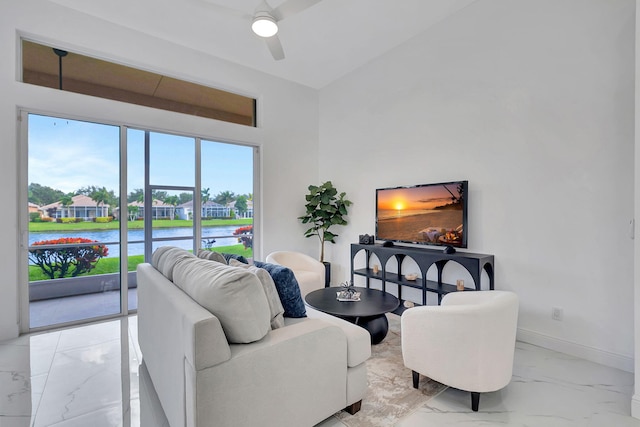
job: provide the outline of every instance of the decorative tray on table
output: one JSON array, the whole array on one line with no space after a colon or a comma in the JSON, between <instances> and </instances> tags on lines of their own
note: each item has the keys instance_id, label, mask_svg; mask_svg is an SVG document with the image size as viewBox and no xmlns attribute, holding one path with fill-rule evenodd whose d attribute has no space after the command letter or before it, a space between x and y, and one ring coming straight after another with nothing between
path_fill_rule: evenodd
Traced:
<instances>
[{"instance_id":1,"label":"decorative tray on table","mask_svg":"<svg viewBox=\"0 0 640 427\"><path fill-rule=\"evenodd\" d=\"M361 293L356 291L352 284L346 282L341 285L342 290L336 292L338 301L360 301L360 297Z\"/></svg>"}]
</instances>

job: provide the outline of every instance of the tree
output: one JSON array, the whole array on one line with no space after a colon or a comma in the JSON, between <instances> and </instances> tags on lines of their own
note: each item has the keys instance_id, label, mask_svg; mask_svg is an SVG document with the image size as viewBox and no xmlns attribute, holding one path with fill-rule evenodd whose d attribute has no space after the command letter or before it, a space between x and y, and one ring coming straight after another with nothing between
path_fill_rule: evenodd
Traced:
<instances>
[{"instance_id":1,"label":"tree","mask_svg":"<svg viewBox=\"0 0 640 427\"><path fill-rule=\"evenodd\" d=\"M91 194L96 192L100 189L98 187L91 185L93 186L90 186L82 187L75 192L77 194L85 195L91 197Z\"/></svg>"},{"instance_id":2,"label":"tree","mask_svg":"<svg viewBox=\"0 0 640 427\"><path fill-rule=\"evenodd\" d=\"M47 186L43 186L37 183L31 183L28 187L28 201L36 204L42 206L50 204L59 201L65 194L64 192L52 188Z\"/></svg>"},{"instance_id":3,"label":"tree","mask_svg":"<svg viewBox=\"0 0 640 427\"><path fill-rule=\"evenodd\" d=\"M139 206L135 205L130 205L128 206L127 207L128 217L130 221L134 221L138 218L139 210Z\"/></svg>"},{"instance_id":4,"label":"tree","mask_svg":"<svg viewBox=\"0 0 640 427\"><path fill-rule=\"evenodd\" d=\"M183 204L193 200L193 194L189 192L184 192L179 194L179 203L177 203L181 205Z\"/></svg>"},{"instance_id":5,"label":"tree","mask_svg":"<svg viewBox=\"0 0 640 427\"><path fill-rule=\"evenodd\" d=\"M238 212L241 217L244 213L247 212L248 208L247 203L247 198L245 195L241 195L239 196L238 196L235 202L235 208Z\"/></svg>"},{"instance_id":6,"label":"tree","mask_svg":"<svg viewBox=\"0 0 640 427\"><path fill-rule=\"evenodd\" d=\"M175 212L175 205L176 207L179 201L179 197L174 195L170 195L172 196L167 196L164 201L166 203L173 206L174 208L174 214L171 219L173 220L176 215Z\"/></svg>"},{"instance_id":7,"label":"tree","mask_svg":"<svg viewBox=\"0 0 640 427\"><path fill-rule=\"evenodd\" d=\"M96 202L98 207L102 206L106 203L112 198L116 196L110 194L106 187L99 188L93 187L95 189L88 195L92 200Z\"/></svg>"},{"instance_id":8,"label":"tree","mask_svg":"<svg viewBox=\"0 0 640 427\"><path fill-rule=\"evenodd\" d=\"M131 203L136 201L141 202L144 200L144 190L142 189L135 189L127 195L127 203Z\"/></svg>"},{"instance_id":9,"label":"tree","mask_svg":"<svg viewBox=\"0 0 640 427\"><path fill-rule=\"evenodd\" d=\"M65 195L60 199L60 203L66 210L66 216L69 217L71 216L70 213L69 207L73 204L72 193Z\"/></svg>"},{"instance_id":10,"label":"tree","mask_svg":"<svg viewBox=\"0 0 640 427\"><path fill-rule=\"evenodd\" d=\"M72 238L61 238L54 240L47 240L34 242L29 250L29 259L31 263L40 267L43 272L51 279L65 277L70 271L72 278L92 270L100 259L108 255L108 248L104 245L85 245L88 243L100 243L96 241L84 238ZM47 246L56 245L60 245L63 247L57 248L39 249L38 247L43 245ZM81 244L76 247L72 244Z\"/></svg>"},{"instance_id":11,"label":"tree","mask_svg":"<svg viewBox=\"0 0 640 427\"><path fill-rule=\"evenodd\" d=\"M204 204L210 200L210 188L205 188L201 190L201 203Z\"/></svg>"},{"instance_id":12,"label":"tree","mask_svg":"<svg viewBox=\"0 0 640 427\"><path fill-rule=\"evenodd\" d=\"M155 200L166 201L164 200L168 197L168 193L165 191L156 190L152 190L152 199Z\"/></svg>"},{"instance_id":13,"label":"tree","mask_svg":"<svg viewBox=\"0 0 640 427\"><path fill-rule=\"evenodd\" d=\"M335 243L335 239L338 235L328 231L333 225L346 225L347 221L343 217L347 215L347 208L353 203L346 199L346 192L338 193L330 180L319 186L310 185L308 188L309 192L305 197L307 203L305 204L306 214L298 218L304 224L309 224L312 226L305 233L305 237L318 236L321 246L320 262L324 262L324 246L325 242Z\"/></svg>"},{"instance_id":14,"label":"tree","mask_svg":"<svg viewBox=\"0 0 640 427\"><path fill-rule=\"evenodd\" d=\"M222 205L225 206L236 199L236 197L235 193L228 191L224 191L219 193L214 197L213 201Z\"/></svg>"}]
</instances>

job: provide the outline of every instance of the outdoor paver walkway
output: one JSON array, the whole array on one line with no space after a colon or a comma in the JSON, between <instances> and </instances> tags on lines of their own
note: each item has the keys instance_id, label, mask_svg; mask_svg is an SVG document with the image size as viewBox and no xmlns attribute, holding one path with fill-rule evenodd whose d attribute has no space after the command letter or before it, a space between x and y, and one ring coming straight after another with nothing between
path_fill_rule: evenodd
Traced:
<instances>
[{"instance_id":1,"label":"outdoor paver walkway","mask_svg":"<svg viewBox=\"0 0 640 427\"><path fill-rule=\"evenodd\" d=\"M120 291L109 291L107 292L89 294L36 301L30 302L30 327L35 328L102 316L118 314L120 311ZM129 305L130 310L137 309L137 288L131 288L128 293Z\"/></svg>"}]
</instances>

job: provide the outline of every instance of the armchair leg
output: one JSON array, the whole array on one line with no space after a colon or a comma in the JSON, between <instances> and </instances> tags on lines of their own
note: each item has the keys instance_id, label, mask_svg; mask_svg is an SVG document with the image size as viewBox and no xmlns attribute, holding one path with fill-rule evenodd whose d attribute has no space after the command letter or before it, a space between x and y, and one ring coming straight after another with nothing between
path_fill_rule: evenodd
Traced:
<instances>
[{"instance_id":1,"label":"armchair leg","mask_svg":"<svg viewBox=\"0 0 640 427\"><path fill-rule=\"evenodd\" d=\"M358 412L361 408L362 400L360 400L346 407L345 410L346 411L350 414L353 415Z\"/></svg>"},{"instance_id":2,"label":"armchair leg","mask_svg":"<svg viewBox=\"0 0 640 427\"><path fill-rule=\"evenodd\" d=\"M480 394L479 392L471 392L472 411L477 412L479 408L479 404Z\"/></svg>"},{"instance_id":3,"label":"armchair leg","mask_svg":"<svg viewBox=\"0 0 640 427\"><path fill-rule=\"evenodd\" d=\"M417 389L419 388L419 373L415 371L412 370L412 374L413 386L416 390Z\"/></svg>"}]
</instances>

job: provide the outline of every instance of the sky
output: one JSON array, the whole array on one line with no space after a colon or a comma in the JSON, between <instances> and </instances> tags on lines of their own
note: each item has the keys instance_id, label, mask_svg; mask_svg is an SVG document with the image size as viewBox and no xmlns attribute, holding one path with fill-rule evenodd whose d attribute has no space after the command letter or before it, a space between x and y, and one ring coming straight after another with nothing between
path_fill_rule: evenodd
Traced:
<instances>
[{"instance_id":1,"label":"sky","mask_svg":"<svg viewBox=\"0 0 640 427\"><path fill-rule=\"evenodd\" d=\"M435 185L379 190L378 189L377 196L378 209L393 210L427 210L432 209L438 206L444 205L452 202L452 194L458 196L457 183L446 185Z\"/></svg>"},{"instance_id":2,"label":"sky","mask_svg":"<svg viewBox=\"0 0 640 427\"><path fill-rule=\"evenodd\" d=\"M118 195L119 165L119 127L107 125L29 114L28 157L28 182L50 187L68 193L88 186L105 187ZM212 197L223 191L230 191L239 194L253 193L253 148L244 146L202 140L202 188L210 188L209 193ZM150 177L151 185L195 186L195 139L153 132L150 137L151 144ZM128 181L128 192L144 187L144 131L129 128L127 135Z\"/></svg>"}]
</instances>

